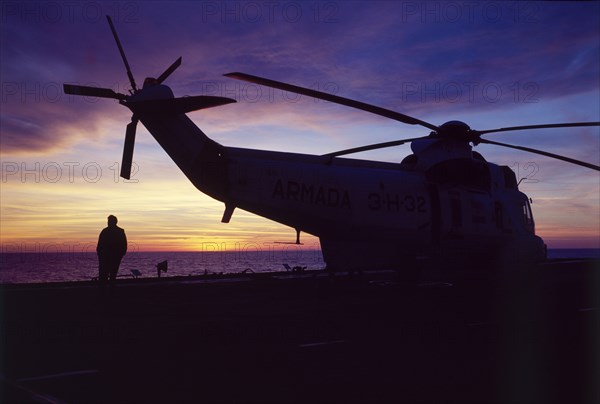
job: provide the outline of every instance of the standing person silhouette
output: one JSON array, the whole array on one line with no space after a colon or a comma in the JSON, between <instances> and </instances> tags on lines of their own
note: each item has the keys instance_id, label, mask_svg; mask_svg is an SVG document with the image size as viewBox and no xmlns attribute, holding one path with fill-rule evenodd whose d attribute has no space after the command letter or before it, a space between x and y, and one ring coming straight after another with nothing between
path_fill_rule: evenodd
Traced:
<instances>
[{"instance_id":1,"label":"standing person silhouette","mask_svg":"<svg viewBox=\"0 0 600 404\"><path fill-rule=\"evenodd\" d=\"M102 230L99 236L97 247L97 253L99 261L99 281L105 284L109 279L112 284L116 279L121 261L127 250L127 241L125 233L123 229L117 226L117 218L112 215L108 215L108 226Z\"/></svg>"}]
</instances>

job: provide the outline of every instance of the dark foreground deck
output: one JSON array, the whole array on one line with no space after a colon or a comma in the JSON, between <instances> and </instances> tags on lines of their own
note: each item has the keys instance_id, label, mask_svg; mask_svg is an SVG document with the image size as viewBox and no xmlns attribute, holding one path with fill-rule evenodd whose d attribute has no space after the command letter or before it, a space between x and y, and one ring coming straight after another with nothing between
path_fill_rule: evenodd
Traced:
<instances>
[{"instance_id":1,"label":"dark foreground deck","mask_svg":"<svg viewBox=\"0 0 600 404\"><path fill-rule=\"evenodd\" d=\"M499 402L569 403L600 402L600 269L597 261L570 261L544 265L533 275L515 279L482 277L425 275L417 284L398 281L393 273L374 273L361 276L336 276L333 281L322 273L204 280L200 278L122 281L106 291L89 282L62 284L1 286L1 402L117 403L122 402L258 402L263 403L376 402Z\"/></svg>"}]
</instances>

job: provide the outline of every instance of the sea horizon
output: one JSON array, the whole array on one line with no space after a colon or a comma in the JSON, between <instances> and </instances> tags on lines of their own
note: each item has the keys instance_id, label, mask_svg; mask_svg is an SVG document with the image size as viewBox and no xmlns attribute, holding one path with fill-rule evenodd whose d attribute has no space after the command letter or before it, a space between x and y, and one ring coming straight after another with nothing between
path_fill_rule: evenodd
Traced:
<instances>
[{"instance_id":1,"label":"sea horizon","mask_svg":"<svg viewBox=\"0 0 600 404\"><path fill-rule=\"evenodd\" d=\"M162 276L191 276L207 274L229 274L247 272L269 272L286 271L284 263L292 267L298 266L310 270L320 270L326 268L320 249L290 249L279 250L235 251L165 251L131 252L124 257L119 272L120 277L131 277L131 270L138 270L142 277L157 277L156 265L160 262L168 261L168 270ZM0 252L0 284L58 282L91 280L97 276L97 258L95 252ZM574 259L579 258L600 259L600 248L561 248L548 250L548 259Z\"/></svg>"}]
</instances>

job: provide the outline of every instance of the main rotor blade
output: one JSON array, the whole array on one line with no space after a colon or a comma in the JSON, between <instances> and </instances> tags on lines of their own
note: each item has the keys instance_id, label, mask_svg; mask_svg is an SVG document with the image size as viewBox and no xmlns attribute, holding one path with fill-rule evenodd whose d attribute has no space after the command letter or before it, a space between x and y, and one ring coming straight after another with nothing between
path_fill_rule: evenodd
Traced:
<instances>
[{"instance_id":1,"label":"main rotor blade","mask_svg":"<svg viewBox=\"0 0 600 404\"><path fill-rule=\"evenodd\" d=\"M134 115L131 122L127 126L125 139L123 152L121 169L120 176L126 179L130 179L133 154L135 141L136 129L138 120Z\"/></svg>"},{"instance_id":2,"label":"main rotor blade","mask_svg":"<svg viewBox=\"0 0 600 404\"><path fill-rule=\"evenodd\" d=\"M567 157L539 150L521 146L517 146L498 142L485 139L480 139L480 143L484 143L494 145L506 147L529 152L549 157L567 162L588 168L598 171L600 171L600 166L598 166L588 163L577 160Z\"/></svg>"},{"instance_id":3,"label":"main rotor blade","mask_svg":"<svg viewBox=\"0 0 600 404\"><path fill-rule=\"evenodd\" d=\"M426 138L429 136L424 136L422 137L399 140L380 143L374 144L353 148L331 153L326 154L323 156L330 157L337 157L343 155L351 154L360 152L373 150L390 147L397 146L417 140Z\"/></svg>"},{"instance_id":4,"label":"main rotor blade","mask_svg":"<svg viewBox=\"0 0 600 404\"><path fill-rule=\"evenodd\" d=\"M129 65L127 59L113 23L111 17L107 14L107 19L114 37L118 47L127 71L127 75L131 84L133 91L137 91L137 87Z\"/></svg>"},{"instance_id":5,"label":"main rotor blade","mask_svg":"<svg viewBox=\"0 0 600 404\"><path fill-rule=\"evenodd\" d=\"M404 114L358 101L314 90L293 85L264 78L243 73L233 72L224 75L224 76L271 87L304 95L359 109L365 111L392 119L408 124L415 125L420 125L435 131L440 130L437 126Z\"/></svg>"},{"instance_id":6,"label":"main rotor blade","mask_svg":"<svg viewBox=\"0 0 600 404\"><path fill-rule=\"evenodd\" d=\"M533 125L519 126L500 128L496 129L484 130L479 131L477 130L472 131L479 135L490 133L499 132L512 131L534 129L554 128L571 127L577 127L596 126L600 126L600 122L581 122L577 123L565 123L549 124Z\"/></svg>"},{"instance_id":7,"label":"main rotor blade","mask_svg":"<svg viewBox=\"0 0 600 404\"><path fill-rule=\"evenodd\" d=\"M161 83L167 78L181 65L182 61L182 57L179 57L168 69L159 76L157 80L159 84Z\"/></svg>"},{"instance_id":8,"label":"main rotor blade","mask_svg":"<svg viewBox=\"0 0 600 404\"><path fill-rule=\"evenodd\" d=\"M64 93L73 95L86 96L105 98L110 98L114 99L123 100L127 98L126 95L114 92L112 89L102 88L87 86L64 84L63 87Z\"/></svg>"}]
</instances>

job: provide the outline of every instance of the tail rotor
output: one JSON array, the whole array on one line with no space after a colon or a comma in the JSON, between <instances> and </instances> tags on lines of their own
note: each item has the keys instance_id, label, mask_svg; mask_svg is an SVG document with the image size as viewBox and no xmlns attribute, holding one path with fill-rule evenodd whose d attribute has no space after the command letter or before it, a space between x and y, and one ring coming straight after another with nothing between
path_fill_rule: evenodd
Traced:
<instances>
[{"instance_id":1,"label":"tail rotor","mask_svg":"<svg viewBox=\"0 0 600 404\"><path fill-rule=\"evenodd\" d=\"M155 101L134 101L130 98L140 91L137 86L129 64L111 17L107 15L107 20L123 61L131 87L128 95L115 92L111 89L71 84L64 84L64 90L65 94L94 97L117 99L123 105L130 107L146 102L151 105ZM120 176L126 179L130 179L137 125L140 119L133 113L131 120L126 129ZM180 56L176 61L167 68L156 80L152 80L155 84L160 84L166 80L182 63L182 59ZM161 107L169 107L168 103L162 103L158 100L157 104Z\"/></svg>"}]
</instances>

